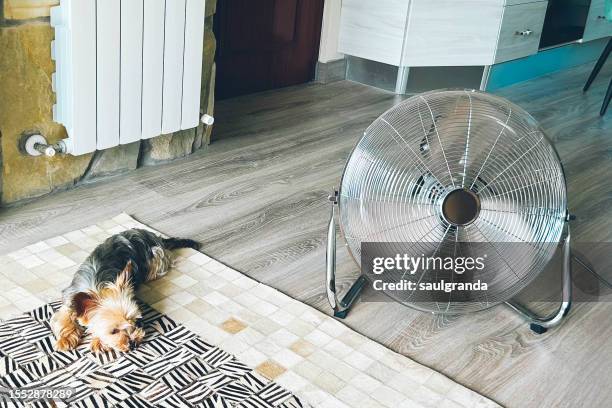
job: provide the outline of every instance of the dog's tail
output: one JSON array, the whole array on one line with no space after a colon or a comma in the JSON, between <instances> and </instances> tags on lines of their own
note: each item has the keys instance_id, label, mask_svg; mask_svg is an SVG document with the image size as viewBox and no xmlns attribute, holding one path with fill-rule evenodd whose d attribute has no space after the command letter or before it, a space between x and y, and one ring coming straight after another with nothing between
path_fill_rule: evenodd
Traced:
<instances>
[{"instance_id":1,"label":"dog's tail","mask_svg":"<svg viewBox=\"0 0 612 408\"><path fill-rule=\"evenodd\" d=\"M171 250L181 248L190 248L198 250L201 245L199 242L190 239L172 238L163 238L162 241L165 249Z\"/></svg>"}]
</instances>

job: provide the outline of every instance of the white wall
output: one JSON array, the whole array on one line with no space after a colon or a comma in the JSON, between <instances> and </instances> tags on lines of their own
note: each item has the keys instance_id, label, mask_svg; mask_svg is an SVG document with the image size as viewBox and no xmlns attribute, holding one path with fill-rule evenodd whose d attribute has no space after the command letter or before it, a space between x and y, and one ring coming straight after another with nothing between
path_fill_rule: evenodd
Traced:
<instances>
[{"instance_id":1,"label":"white wall","mask_svg":"<svg viewBox=\"0 0 612 408\"><path fill-rule=\"evenodd\" d=\"M337 48L340 24L340 17L342 0L325 0L322 24L319 57L319 62L324 63L344 58L344 55L338 52Z\"/></svg>"}]
</instances>

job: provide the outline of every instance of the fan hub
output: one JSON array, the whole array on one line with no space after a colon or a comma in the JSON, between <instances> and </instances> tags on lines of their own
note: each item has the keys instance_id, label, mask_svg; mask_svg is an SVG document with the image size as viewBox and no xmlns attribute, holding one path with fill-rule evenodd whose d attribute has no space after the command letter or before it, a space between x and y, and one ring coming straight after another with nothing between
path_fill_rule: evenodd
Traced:
<instances>
[{"instance_id":1,"label":"fan hub","mask_svg":"<svg viewBox=\"0 0 612 408\"><path fill-rule=\"evenodd\" d=\"M452 225L459 226L467 225L476 220L480 211L480 198L472 191L460 188L451 191L445 196L442 202L442 214L445 220Z\"/></svg>"}]
</instances>

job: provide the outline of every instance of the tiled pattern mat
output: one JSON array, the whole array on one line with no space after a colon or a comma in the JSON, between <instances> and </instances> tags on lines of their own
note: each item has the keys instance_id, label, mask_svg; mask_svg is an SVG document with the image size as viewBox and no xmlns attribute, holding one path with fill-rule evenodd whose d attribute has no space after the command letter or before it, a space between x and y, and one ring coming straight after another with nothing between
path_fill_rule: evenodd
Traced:
<instances>
[{"instance_id":1,"label":"tiled pattern mat","mask_svg":"<svg viewBox=\"0 0 612 408\"><path fill-rule=\"evenodd\" d=\"M8 388L52 388L60 385L70 391L70 395L56 402L54 406L88 407L161 407L178 408L185 407L296 408L305 406L288 391L254 371L227 352L207 343L199 336L148 306L142 305L143 319L146 329L146 336L141 346L133 352L125 353L114 352L91 353L89 349L90 338L85 337L75 352L55 352L52 347L53 337L48 323L53 313L60 306L60 302L52 302L0 324L0 348L3 352L0 383Z\"/></svg>"},{"instance_id":2,"label":"tiled pattern mat","mask_svg":"<svg viewBox=\"0 0 612 408\"><path fill-rule=\"evenodd\" d=\"M247 407L267 406L262 403L300 407L295 399L266 401L256 389L263 385L288 390L304 404L308 403L315 407L388 407L393 408L444 407L448 408L497 407L495 403L436 372L386 348L353 331L334 319L265 285L261 284L195 250L182 250L177 253L176 267L160 280L145 284L138 292L140 298L168 318L157 318L165 322L176 321L188 329L173 329L182 333L194 332L207 344L198 359L210 373L221 373L228 386L236 384L237 395L244 396L245 388L261 399ZM59 297L61 289L68 284L76 268L94 247L110 235L133 227L148 228L123 214L111 220L44 241L0 257L0 317L5 319L41 306ZM156 353L165 355L166 337L175 335L171 328L148 324L150 335L156 329L164 334L158 337L161 344L155 347ZM171 338L176 354L171 361L181 362L185 352L196 357L186 344L191 340L181 342ZM221 356L222 363L209 363L205 357L212 349ZM169 394L174 395L175 379L163 383L170 391L159 385ZM129 360L129 354L137 356L140 350L117 358L113 362ZM9 355L10 347L0 345L0 354ZM226 361L233 361L225 374L221 367ZM102 386L108 372L106 364L100 364L106 369L101 378ZM0 364L0 370L6 370L6 357ZM36 346L48 351L48 343ZM255 369L246 378L247 367ZM231 387L227 394L235 395ZM244 378L256 379L252 383Z\"/></svg>"}]
</instances>

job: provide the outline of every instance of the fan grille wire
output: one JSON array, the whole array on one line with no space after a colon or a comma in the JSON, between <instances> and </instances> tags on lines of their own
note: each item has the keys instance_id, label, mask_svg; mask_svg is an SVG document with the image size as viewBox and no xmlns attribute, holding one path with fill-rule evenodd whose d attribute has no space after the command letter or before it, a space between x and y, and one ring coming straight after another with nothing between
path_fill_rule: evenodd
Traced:
<instances>
[{"instance_id":1,"label":"fan grille wire","mask_svg":"<svg viewBox=\"0 0 612 408\"><path fill-rule=\"evenodd\" d=\"M413 301L413 292L389 293L396 300L421 310L451 313L461 313L482 310L509 299L530 283L551 259L562 234L566 211L566 184L558 155L533 118L521 108L502 98L471 90L444 90L413 96L387 111L369 126L349 157L343 173L339 193L340 227L354 260L361 264L361 242L386 242L391 249L402 250L396 243L411 243L414 253L432 256L456 253L457 242L488 243L485 279L493 283L490 290L475 295L468 301L453 300L452 295L445 301ZM473 192L480 198L480 212L474 221L467 225L452 225L442 216L441 205L444 195L453 190L462 188ZM385 281L396 282L403 277L393 273L382 276ZM432 283L438 277L424 272L420 278Z\"/></svg>"}]
</instances>

